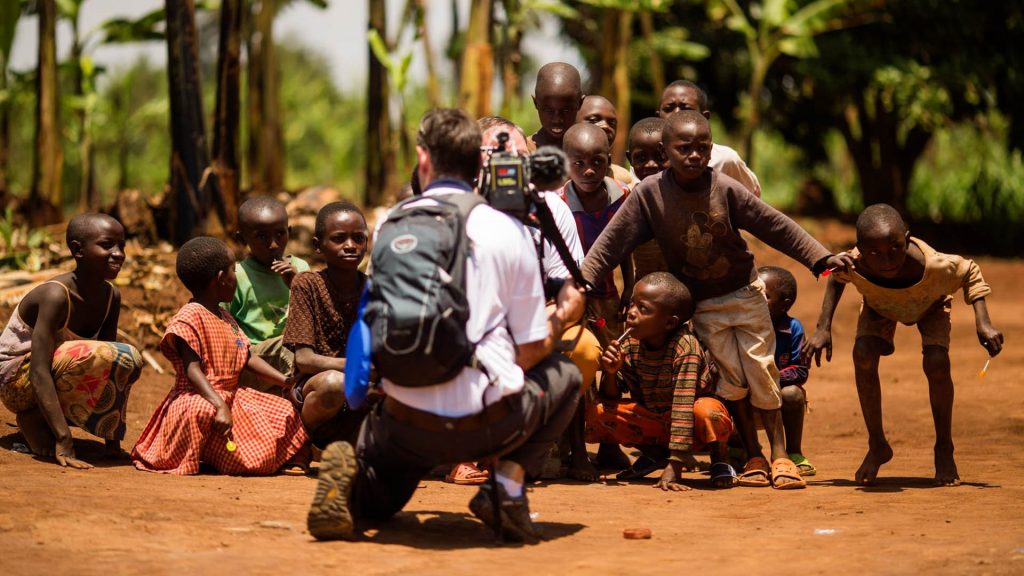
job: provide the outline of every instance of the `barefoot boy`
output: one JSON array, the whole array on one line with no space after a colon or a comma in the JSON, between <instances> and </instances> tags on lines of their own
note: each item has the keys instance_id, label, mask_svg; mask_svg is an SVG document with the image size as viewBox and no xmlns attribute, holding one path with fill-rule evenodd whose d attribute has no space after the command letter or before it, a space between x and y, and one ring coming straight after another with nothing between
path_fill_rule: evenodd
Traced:
<instances>
[{"instance_id":1,"label":"barefoot boy","mask_svg":"<svg viewBox=\"0 0 1024 576\"><path fill-rule=\"evenodd\" d=\"M595 125L604 130L608 137L610 146L614 147L618 123L617 112L611 101L601 95L589 95L584 97L582 104L576 116L575 123L587 122ZM617 181L628 186L632 186L635 180L632 174L622 166L611 163L608 175Z\"/></svg>"},{"instance_id":2,"label":"barefoot boy","mask_svg":"<svg viewBox=\"0 0 1024 576\"><path fill-rule=\"evenodd\" d=\"M831 323L835 309L847 283L851 283L864 295L853 352L857 389L869 438L869 450L855 476L857 483L873 484L880 467L892 458L892 451L885 436L882 421L879 358L894 353L893 338L897 322L917 326L922 338L923 367L928 383L936 437L934 452L936 485L957 486L960 482L955 462L951 430L954 391L950 371L949 347L951 295L961 289L966 302L974 307L978 339L992 357L1002 350L1003 336L990 322L985 299L991 291L975 262L958 256L939 253L920 240L913 237L897 211L889 205L875 204L865 209L857 220L857 244L850 254L853 260L852 269L836 270L828 284L816 331L805 347L805 353L820 365L821 352L825 349L827 361L831 359Z\"/></svg>"},{"instance_id":3,"label":"barefoot boy","mask_svg":"<svg viewBox=\"0 0 1024 576\"><path fill-rule=\"evenodd\" d=\"M632 192L584 259L583 276L591 282L603 277L641 243L657 238L672 273L687 285L697 304L692 326L718 363L720 372L716 395L734 403L735 416L751 458L744 469L748 484L767 485L770 474L775 488L786 489L806 486L794 464L788 459L780 414L779 374L773 359L775 344L763 284L757 278L752 255L739 232L741 228L800 262L817 274L828 268L845 264L845 260L833 255L789 218L767 205L730 177L707 167L713 140L707 118L698 112L686 110L669 116L663 135L670 167L657 178L647 178ZM757 445L751 406L761 413L771 446L771 469Z\"/></svg>"},{"instance_id":4,"label":"barefoot boy","mask_svg":"<svg viewBox=\"0 0 1024 576\"><path fill-rule=\"evenodd\" d=\"M553 62L542 66L538 72L533 98L534 103L542 127L530 138L529 144L535 149L545 145L552 145L562 149L564 134L574 122L583 99L581 78L577 69L570 64L559 62Z\"/></svg>"},{"instance_id":5,"label":"barefoot boy","mask_svg":"<svg viewBox=\"0 0 1024 576\"><path fill-rule=\"evenodd\" d=\"M228 309L252 345L252 353L262 358L281 372L287 374L292 371L293 353L282 345L281 337L288 314L289 289L297 273L309 270L309 265L301 258L284 255L289 239L288 217L284 204L269 196L253 196L241 204L238 215L239 229L235 234L236 240L249 248L249 257L236 264L237 287ZM246 372L239 384L277 394L280 389L272 389Z\"/></svg>"},{"instance_id":6,"label":"barefoot boy","mask_svg":"<svg viewBox=\"0 0 1024 576\"><path fill-rule=\"evenodd\" d=\"M68 224L65 240L75 261L75 270L55 277L28 292L14 310L0 338L0 401L13 413L28 446L34 454L54 458L63 467L86 469L93 467L76 457L70 427L77 426L105 440L107 457L123 457L120 442L125 434L125 412L129 394L141 371L142 361L139 352L131 345L115 342L121 302L119 290L109 282L118 276L125 258L124 229L118 221L104 214L88 213L74 217Z\"/></svg>"},{"instance_id":7,"label":"barefoot boy","mask_svg":"<svg viewBox=\"0 0 1024 576\"><path fill-rule=\"evenodd\" d=\"M727 441L732 431L732 422L724 405L714 397L712 373L703 349L685 324L693 314L695 305L686 286L667 272L656 272L637 282L626 323L630 335L622 344L612 340L601 357L605 376L601 384L602 404L590 404L587 419L588 441L621 443L629 446L667 448L669 462L656 485L664 490L689 490L679 482L684 465L692 456L693 451L708 448L712 457L711 480L714 487L731 488L737 481L735 470L727 463ZM633 403L621 403L621 388L629 386Z\"/></svg>"},{"instance_id":8,"label":"barefoot boy","mask_svg":"<svg viewBox=\"0 0 1024 576\"><path fill-rule=\"evenodd\" d=\"M807 380L809 369L801 352L805 342L804 330L801 321L788 315L797 295L796 279L788 270L773 266L765 266L758 269L758 276L765 285L765 291L776 340L775 362L780 374L780 389L782 401L782 418L785 431L787 453L799 469L802 476L816 475L816 469L803 454L802 445L803 426L807 403L806 393L803 386Z\"/></svg>"},{"instance_id":9,"label":"barefoot boy","mask_svg":"<svg viewBox=\"0 0 1024 576\"><path fill-rule=\"evenodd\" d=\"M326 204L317 214L313 240L315 251L322 256L326 264L325 270L299 274L292 285L289 317L283 335L283 345L294 352L296 385L292 392L292 400L301 412L303 422L315 446L322 448L337 439L353 443L366 410L353 411L347 407L344 390L345 352L349 331L356 320L358 302L367 277L357 269L367 252L368 232L364 216L354 204L345 201Z\"/></svg>"},{"instance_id":10,"label":"barefoot boy","mask_svg":"<svg viewBox=\"0 0 1024 576\"><path fill-rule=\"evenodd\" d=\"M677 80L666 87L663 91L657 112L660 117L665 118L676 111L687 110L696 110L710 120L706 93L694 83L684 80ZM755 174L745 163L736 151L729 147L715 142L712 147L709 163L710 167L726 174L738 181L757 197L761 197L761 187Z\"/></svg>"}]
</instances>

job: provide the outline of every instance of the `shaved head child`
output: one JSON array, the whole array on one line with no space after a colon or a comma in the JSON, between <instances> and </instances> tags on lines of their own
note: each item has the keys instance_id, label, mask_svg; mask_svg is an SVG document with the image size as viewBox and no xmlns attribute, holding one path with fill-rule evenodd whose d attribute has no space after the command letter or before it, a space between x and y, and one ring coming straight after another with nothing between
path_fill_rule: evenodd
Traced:
<instances>
[{"instance_id":1,"label":"shaved head child","mask_svg":"<svg viewBox=\"0 0 1024 576\"><path fill-rule=\"evenodd\" d=\"M240 373L247 369L280 387L286 386L286 377L257 356L250 353L248 340L235 321L220 305L232 298L236 288L235 258L223 242L211 237L198 237L184 243L176 257L176 274L193 297L170 320L160 344L160 350L175 368L175 384L154 412L131 453L137 469L179 475L199 474L201 462L210 465L224 475L270 475L284 468L290 473L302 474L309 457L307 446L308 437L298 413L287 399L238 385Z\"/></svg>"},{"instance_id":2,"label":"shaved head child","mask_svg":"<svg viewBox=\"0 0 1024 576\"><path fill-rule=\"evenodd\" d=\"M540 130L530 137L530 143L535 149L545 145L551 145L561 148L566 131L575 123L576 116L583 100L582 83L578 70L570 64L559 62L554 62L543 65L538 72L533 96L533 100L541 125Z\"/></svg>"},{"instance_id":3,"label":"shaved head child","mask_svg":"<svg viewBox=\"0 0 1024 576\"><path fill-rule=\"evenodd\" d=\"M70 427L76 426L106 441L106 457L123 457L120 443L125 433L125 411L129 394L142 369L141 355L132 345L116 342L121 299L118 289L110 282L117 277L125 260L125 234L121 224L109 215L90 213L76 216L68 224L65 241L75 261L75 270L56 276L29 291L15 308L0 338L0 401L15 415L18 427L31 451L38 456L55 459L61 466L84 469L93 467L76 457Z\"/></svg>"},{"instance_id":4,"label":"shaved head child","mask_svg":"<svg viewBox=\"0 0 1024 576\"><path fill-rule=\"evenodd\" d=\"M884 433L882 419L879 359L894 352L893 338L897 323L916 325L921 335L924 372L928 382L936 439L934 449L935 485L959 486L960 480L955 462L951 430L954 391L951 377L949 352L952 294L962 290L965 301L973 306L979 340L991 356L997 355L1003 347L1003 335L991 325L985 299L991 291L975 262L958 256L940 253L912 235L897 211L884 203L866 207L858 219L856 247L849 253L853 265L848 269L837 269L829 280L816 330L804 350L819 366L822 350L831 359L831 324L835 309L847 283L854 284L863 297L853 352L856 384L868 435L868 452L854 478L859 484L873 484L880 468L892 458L893 453Z\"/></svg>"},{"instance_id":5,"label":"shaved head child","mask_svg":"<svg viewBox=\"0 0 1024 576\"><path fill-rule=\"evenodd\" d=\"M593 124L604 130L608 137L609 143L613 148L617 133L618 121L617 111L611 101L601 95L589 95L584 97L582 104L576 116L576 123L585 122ZM629 186L633 184L634 177L623 167L611 162L608 175L620 182Z\"/></svg>"},{"instance_id":6,"label":"shaved head child","mask_svg":"<svg viewBox=\"0 0 1024 576\"><path fill-rule=\"evenodd\" d=\"M661 96L657 113L659 117L666 118L674 112L685 110L696 110L710 120L707 95L700 87L693 83L685 80L678 80L666 86ZM734 149L719 143L715 143L712 148L709 163L710 167L725 173L742 184L751 192L757 196L761 197L761 189L760 184L756 176Z\"/></svg>"},{"instance_id":7,"label":"shaved head child","mask_svg":"<svg viewBox=\"0 0 1024 576\"><path fill-rule=\"evenodd\" d=\"M604 350L601 361L605 376L602 380L600 392L601 403L588 405L587 438L588 442L610 442L637 447L660 460L667 456L668 462L656 486L664 490L690 490L679 482L685 463L692 458L692 452L708 448L711 454L711 482L714 487L729 488L737 483L736 471L727 463L727 441L732 431L732 422L726 408L714 395L714 382L708 356L686 325L696 308L688 290L677 278L665 272L657 272L643 278L636 284L626 323L629 335L622 344L612 340ZM631 402L622 402L622 389L628 387Z\"/></svg>"},{"instance_id":8,"label":"shaved head child","mask_svg":"<svg viewBox=\"0 0 1024 576\"><path fill-rule=\"evenodd\" d=\"M746 464L741 484L791 489L806 486L786 452L780 408L779 374L773 359L775 344L763 283L757 279L752 255L739 231L745 230L804 265L815 274L849 261L831 254L787 216L765 204L729 175L707 168L712 146L711 128L705 115L688 109L668 116L662 138L669 161L669 169L640 183L631 193L586 256L582 269L584 277L591 282L604 277L612 268L627 259L636 246L656 238L660 244L669 270L688 287L696 303L692 326L720 367L716 396L732 402L739 429L751 458ZM771 445L771 466L759 450L751 408L759 410Z\"/></svg>"},{"instance_id":9,"label":"shaved head child","mask_svg":"<svg viewBox=\"0 0 1024 576\"><path fill-rule=\"evenodd\" d=\"M235 265L237 288L227 308L252 345L252 352L262 358L280 372L290 374L292 370L293 353L283 346L281 338L288 314L289 288L296 274L309 269L309 264L300 258L285 254L290 234L287 211L281 202L270 196L252 196L240 205L238 213L239 230L235 234L235 240L248 248L249 256ZM279 393L281 389L272 389L247 372L242 375L241 385L272 393Z\"/></svg>"}]
</instances>

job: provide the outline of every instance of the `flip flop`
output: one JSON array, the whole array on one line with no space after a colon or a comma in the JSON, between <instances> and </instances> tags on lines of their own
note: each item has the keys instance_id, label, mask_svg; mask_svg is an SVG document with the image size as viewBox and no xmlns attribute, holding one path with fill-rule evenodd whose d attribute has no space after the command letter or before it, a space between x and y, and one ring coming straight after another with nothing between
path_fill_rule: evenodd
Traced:
<instances>
[{"instance_id":1,"label":"flip flop","mask_svg":"<svg viewBox=\"0 0 1024 576\"><path fill-rule=\"evenodd\" d=\"M616 474L615 478L620 481L627 481L641 479L654 472L667 466L667 460L655 460L647 456L642 455L633 462L631 467Z\"/></svg>"},{"instance_id":2,"label":"flip flop","mask_svg":"<svg viewBox=\"0 0 1024 576\"><path fill-rule=\"evenodd\" d=\"M766 459L762 457L754 457L749 460L744 467L744 472L739 476L738 485L746 487L767 487L772 485L770 478L771 473L771 469Z\"/></svg>"},{"instance_id":3,"label":"flip flop","mask_svg":"<svg viewBox=\"0 0 1024 576\"><path fill-rule=\"evenodd\" d=\"M806 487L806 481L801 477L799 469L792 460L785 458L781 458L774 461L772 465L772 484L773 488L781 490L801 489ZM792 481L782 484L777 482L781 479L787 479Z\"/></svg>"},{"instance_id":4,"label":"flip flop","mask_svg":"<svg viewBox=\"0 0 1024 576\"><path fill-rule=\"evenodd\" d=\"M790 453L789 457L797 467L801 476L807 477L816 475L817 471L815 466L803 455L799 453Z\"/></svg>"},{"instance_id":5,"label":"flip flop","mask_svg":"<svg viewBox=\"0 0 1024 576\"><path fill-rule=\"evenodd\" d=\"M445 482L460 485L482 485L488 480L489 476L487 471L481 470L471 463L460 463L455 466L450 473L445 476Z\"/></svg>"},{"instance_id":6,"label":"flip flop","mask_svg":"<svg viewBox=\"0 0 1024 576\"><path fill-rule=\"evenodd\" d=\"M723 489L733 488L738 482L738 478L735 470L728 462L717 462L710 465L711 484L714 488Z\"/></svg>"}]
</instances>

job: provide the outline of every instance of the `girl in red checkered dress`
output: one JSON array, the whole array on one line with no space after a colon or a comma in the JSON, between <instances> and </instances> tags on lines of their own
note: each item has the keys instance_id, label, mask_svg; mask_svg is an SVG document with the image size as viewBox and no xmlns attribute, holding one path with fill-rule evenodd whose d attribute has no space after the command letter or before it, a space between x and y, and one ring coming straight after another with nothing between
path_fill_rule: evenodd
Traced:
<instances>
[{"instance_id":1,"label":"girl in red checkered dress","mask_svg":"<svg viewBox=\"0 0 1024 576\"><path fill-rule=\"evenodd\" d=\"M289 400L237 385L242 369L248 368L261 379L284 387L288 385L287 378L256 355L249 354L249 342L230 315L218 305L232 298L236 284L233 258L224 243L208 236L188 241L180 250L176 261L177 275L194 296L172 319L160 344L162 353L172 362L176 371L175 385L153 415L131 453L136 467L141 470L184 475L198 473L201 461L210 465L222 473L234 475L270 475L285 466L304 465L308 460L307 435L298 413Z\"/></svg>"}]
</instances>

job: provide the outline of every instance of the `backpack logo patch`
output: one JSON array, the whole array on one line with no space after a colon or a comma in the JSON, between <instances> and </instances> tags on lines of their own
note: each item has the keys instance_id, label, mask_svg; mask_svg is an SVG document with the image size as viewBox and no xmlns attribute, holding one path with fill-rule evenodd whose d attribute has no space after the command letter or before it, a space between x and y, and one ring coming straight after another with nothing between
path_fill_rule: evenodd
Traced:
<instances>
[{"instance_id":1,"label":"backpack logo patch","mask_svg":"<svg viewBox=\"0 0 1024 576\"><path fill-rule=\"evenodd\" d=\"M414 250L418 244L418 240L413 234L404 234L393 239L390 245L392 251L397 254L405 254Z\"/></svg>"}]
</instances>

